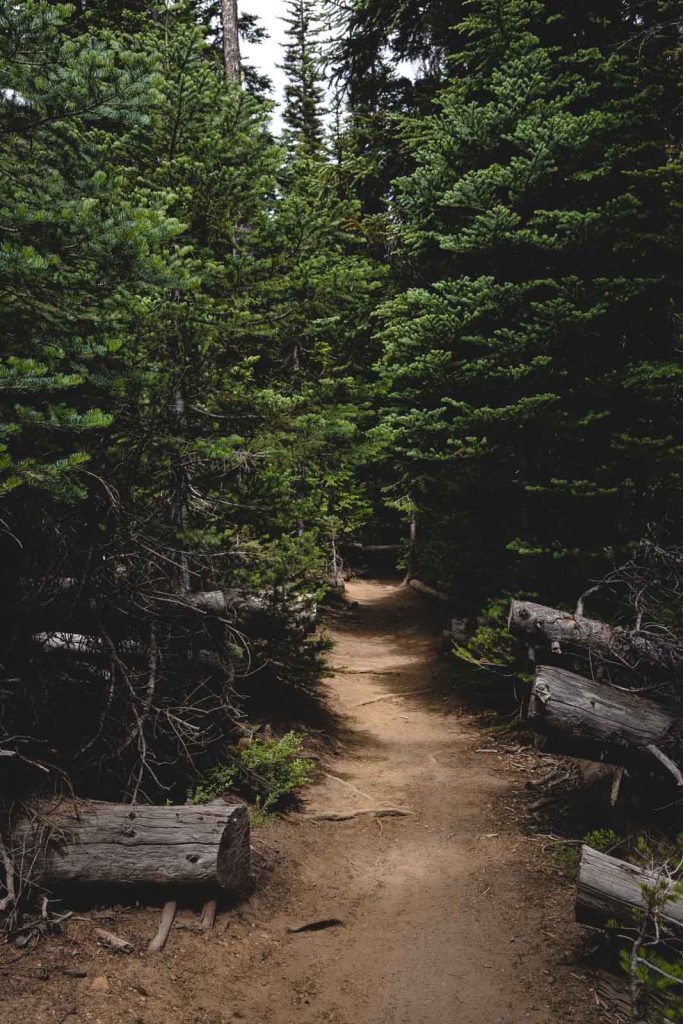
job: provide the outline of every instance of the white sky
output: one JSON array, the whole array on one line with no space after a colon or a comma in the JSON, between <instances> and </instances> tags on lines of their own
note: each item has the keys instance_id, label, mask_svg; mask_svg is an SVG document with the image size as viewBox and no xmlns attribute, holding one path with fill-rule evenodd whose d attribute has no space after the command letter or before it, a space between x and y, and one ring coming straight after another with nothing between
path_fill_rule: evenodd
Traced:
<instances>
[{"instance_id":1,"label":"white sky","mask_svg":"<svg viewBox=\"0 0 683 1024\"><path fill-rule=\"evenodd\" d=\"M275 66L283 60L282 46L285 36L283 23L280 19L286 11L286 0L243 0L239 8L246 13L258 15L269 34L270 38L258 45L243 44L243 55L248 62L270 77L275 87L275 97L280 103L283 97L284 81L284 74ZM274 118L274 128L279 131L282 119L276 114Z\"/></svg>"}]
</instances>

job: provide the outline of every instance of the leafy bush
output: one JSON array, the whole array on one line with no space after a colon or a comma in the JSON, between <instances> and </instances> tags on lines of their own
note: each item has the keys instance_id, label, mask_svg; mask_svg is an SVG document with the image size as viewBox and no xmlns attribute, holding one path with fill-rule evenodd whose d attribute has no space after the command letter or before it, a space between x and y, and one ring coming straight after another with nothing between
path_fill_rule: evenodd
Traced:
<instances>
[{"instance_id":1,"label":"leafy bush","mask_svg":"<svg viewBox=\"0 0 683 1024\"><path fill-rule=\"evenodd\" d=\"M304 739L302 734L290 731L281 738L264 738L254 734L243 746L231 748L229 752L230 764L214 766L206 773L192 792L188 794L189 802L195 804L207 803L232 790L243 792L253 800L258 811L263 815L282 804L285 799L311 783L314 764L311 760L301 757Z\"/></svg>"},{"instance_id":2,"label":"leafy bush","mask_svg":"<svg viewBox=\"0 0 683 1024\"><path fill-rule=\"evenodd\" d=\"M610 829L597 829L587 834L584 840L585 844L592 848L602 852L612 853L616 848L621 846L624 841L622 836Z\"/></svg>"},{"instance_id":3,"label":"leafy bush","mask_svg":"<svg viewBox=\"0 0 683 1024\"><path fill-rule=\"evenodd\" d=\"M524 675L519 658L519 645L509 632L507 623L511 598L518 595L505 594L490 601L482 612L475 632L465 645L457 645L454 649L454 654L461 659L480 668L495 669L505 667L517 669L516 673L522 679Z\"/></svg>"}]
</instances>

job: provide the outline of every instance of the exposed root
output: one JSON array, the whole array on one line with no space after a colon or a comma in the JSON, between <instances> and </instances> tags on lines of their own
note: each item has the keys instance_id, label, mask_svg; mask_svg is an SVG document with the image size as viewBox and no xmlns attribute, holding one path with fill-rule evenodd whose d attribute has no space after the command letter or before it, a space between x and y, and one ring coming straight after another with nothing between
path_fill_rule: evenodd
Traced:
<instances>
[{"instance_id":1,"label":"exposed root","mask_svg":"<svg viewBox=\"0 0 683 1024\"><path fill-rule=\"evenodd\" d=\"M354 819L365 816L374 818L393 817L400 817L413 816L414 812L406 809L396 808L369 808L367 809L343 812L323 812L307 815L306 820L317 822L341 822Z\"/></svg>"}]
</instances>

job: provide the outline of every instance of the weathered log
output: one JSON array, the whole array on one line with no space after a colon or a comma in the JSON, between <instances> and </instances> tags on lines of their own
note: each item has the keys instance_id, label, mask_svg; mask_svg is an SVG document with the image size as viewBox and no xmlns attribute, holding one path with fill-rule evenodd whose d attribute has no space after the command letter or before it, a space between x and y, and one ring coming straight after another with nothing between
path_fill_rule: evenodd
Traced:
<instances>
[{"instance_id":1,"label":"weathered log","mask_svg":"<svg viewBox=\"0 0 683 1024\"><path fill-rule=\"evenodd\" d=\"M674 718L661 707L641 697L552 666L544 665L537 668L527 714L528 721L536 731L559 740L575 754L624 766L642 766L646 763L651 769L662 763L657 753L677 747Z\"/></svg>"},{"instance_id":2,"label":"weathered log","mask_svg":"<svg viewBox=\"0 0 683 1024\"><path fill-rule=\"evenodd\" d=\"M375 544L365 545L359 542L345 542L340 545L340 548L345 551L355 552L362 555L386 554L399 552L402 548L402 544Z\"/></svg>"},{"instance_id":3,"label":"weathered log","mask_svg":"<svg viewBox=\"0 0 683 1024\"><path fill-rule=\"evenodd\" d=\"M77 588L75 581L70 587L63 586L48 595L48 600L37 606L29 605L22 609L22 614L29 617L34 627L45 631L56 630L89 632L96 629L101 619L114 623L138 618L142 615L164 621L207 617L225 619L232 625L250 634L272 631L273 622L277 618L266 595L249 595L236 589L208 591L183 594L137 594L134 600L119 600L115 607L101 607L93 598L76 598Z\"/></svg>"},{"instance_id":4,"label":"weathered log","mask_svg":"<svg viewBox=\"0 0 683 1024\"><path fill-rule=\"evenodd\" d=\"M33 640L45 654L57 654L68 655L88 663L101 664L110 664L112 660L112 650L108 642L101 637L67 632L35 633ZM205 650L194 650L187 648L176 656L185 658L188 663L210 671L220 671L224 669L224 663L215 651ZM149 656L149 650L144 644L126 640L118 640L116 646L116 656L125 659L142 659L146 661Z\"/></svg>"},{"instance_id":5,"label":"weathered log","mask_svg":"<svg viewBox=\"0 0 683 1024\"><path fill-rule=\"evenodd\" d=\"M512 634L523 639L530 645L548 645L554 653L562 653L563 648L574 649L587 649L603 657L614 659L635 668L642 663L661 668L667 667L669 659L666 647L651 636L641 631L611 626L601 621L588 618L580 614L573 614L530 602L512 600L507 626Z\"/></svg>"},{"instance_id":6,"label":"weathered log","mask_svg":"<svg viewBox=\"0 0 683 1024\"><path fill-rule=\"evenodd\" d=\"M34 817L20 820L13 829L11 844L12 857L20 875L27 874L47 886L66 882L189 886L217 886L224 890L239 891L246 886L250 865L249 819L246 806L217 803L206 806L145 806L91 802L80 804L62 802L55 808L36 810Z\"/></svg>"},{"instance_id":7,"label":"weathered log","mask_svg":"<svg viewBox=\"0 0 683 1024\"><path fill-rule=\"evenodd\" d=\"M666 900L666 894L672 890L674 884L663 875L656 872L647 871L586 846L582 846L576 905L576 919L581 923L603 928L608 927L608 922L613 921L622 928L640 926L647 903L642 887L646 886L656 890L663 903L656 912L660 934L665 937L683 939L683 901L679 899Z\"/></svg>"},{"instance_id":8,"label":"weathered log","mask_svg":"<svg viewBox=\"0 0 683 1024\"><path fill-rule=\"evenodd\" d=\"M407 581L410 588L424 596L426 596L444 603L451 602L451 597L447 594L426 584L417 578L412 578Z\"/></svg>"}]
</instances>

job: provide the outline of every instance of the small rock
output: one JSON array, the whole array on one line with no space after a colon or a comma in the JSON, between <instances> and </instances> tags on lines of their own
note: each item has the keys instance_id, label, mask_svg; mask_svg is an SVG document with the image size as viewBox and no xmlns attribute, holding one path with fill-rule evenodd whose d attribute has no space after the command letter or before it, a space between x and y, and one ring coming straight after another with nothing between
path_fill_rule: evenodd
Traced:
<instances>
[{"instance_id":1,"label":"small rock","mask_svg":"<svg viewBox=\"0 0 683 1024\"><path fill-rule=\"evenodd\" d=\"M89 989L94 992L109 992L110 988L109 982L107 976L98 976L93 979Z\"/></svg>"}]
</instances>

